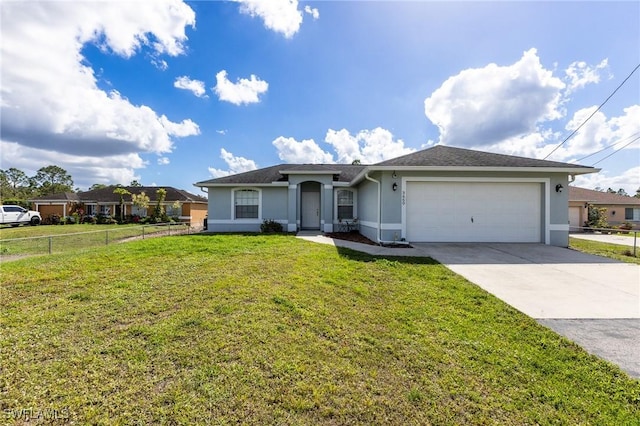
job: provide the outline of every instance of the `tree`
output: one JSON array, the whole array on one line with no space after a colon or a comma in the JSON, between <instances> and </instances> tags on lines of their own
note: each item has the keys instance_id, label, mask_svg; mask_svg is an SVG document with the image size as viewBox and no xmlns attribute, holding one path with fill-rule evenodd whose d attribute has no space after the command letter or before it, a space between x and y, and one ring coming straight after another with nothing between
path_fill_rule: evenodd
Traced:
<instances>
[{"instance_id":1,"label":"tree","mask_svg":"<svg viewBox=\"0 0 640 426\"><path fill-rule=\"evenodd\" d=\"M617 192L618 195L628 196L628 195L624 189L622 188L620 188Z\"/></svg>"},{"instance_id":2,"label":"tree","mask_svg":"<svg viewBox=\"0 0 640 426\"><path fill-rule=\"evenodd\" d=\"M136 180L132 180L129 186L134 187L142 187L142 185Z\"/></svg>"},{"instance_id":3,"label":"tree","mask_svg":"<svg viewBox=\"0 0 640 426\"><path fill-rule=\"evenodd\" d=\"M351 164L354 165L361 165L361 160L359 159L354 159Z\"/></svg>"},{"instance_id":4,"label":"tree","mask_svg":"<svg viewBox=\"0 0 640 426\"><path fill-rule=\"evenodd\" d=\"M586 222L585 221L585 226L591 228L607 228L608 226L606 216L607 208L596 207L592 205L588 205L588 218Z\"/></svg>"},{"instance_id":5,"label":"tree","mask_svg":"<svg viewBox=\"0 0 640 426\"><path fill-rule=\"evenodd\" d=\"M636 190L636 194L633 196L636 198L640 198L640 187Z\"/></svg>"},{"instance_id":6,"label":"tree","mask_svg":"<svg viewBox=\"0 0 640 426\"><path fill-rule=\"evenodd\" d=\"M54 165L49 165L38 170L36 174L32 179L40 195L49 195L62 192L72 192L73 184L73 180L66 170Z\"/></svg>"},{"instance_id":7,"label":"tree","mask_svg":"<svg viewBox=\"0 0 640 426\"><path fill-rule=\"evenodd\" d=\"M132 201L133 205L137 207L139 209L147 209L149 205L150 200L148 196L146 195L144 191L143 191L138 194L132 194Z\"/></svg>"},{"instance_id":8,"label":"tree","mask_svg":"<svg viewBox=\"0 0 640 426\"><path fill-rule=\"evenodd\" d=\"M33 195L33 193L28 176L21 170L14 168L10 168L7 170L0 170L0 195L2 199L25 200Z\"/></svg>"},{"instance_id":9,"label":"tree","mask_svg":"<svg viewBox=\"0 0 640 426\"><path fill-rule=\"evenodd\" d=\"M120 196L120 218L121 222L124 222L124 196L127 195L131 195L131 194L126 188L122 187L118 187L114 189L113 193L115 194L119 194Z\"/></svg>"},{"instance_id":10,"label":"tree","mask_svg":"<svg viewBox=\"0 0 640 426\"><path fill-rule=\"evenodd\" d=\"M164 208L162 204L166 197L166 191L164 188L160 188L156 191L157 197L157 202L154 211L154 221L159 222L165 222L169 219L166 216Z\"/></svg>"},{"instance_id":11,"label":"tree","mask_svg":"<svg viewBox=\"0 0 640 426\"><path fill-rule=\"evenodd\" d=\"M107 188L107 185L98 183L95 183L97 184L93 184L90 188L89 186L89 191L100 189Z\"/></svg>"},{"instance_id":12,"label":"tree","mask_svg":"<svg viewBox=\"0 0 640 426\"><path fill-rule=\"evenodd\" d=\"M610 187L609 187L606 192L609 193L611 193L616 194L617 192Z\"/></svg>"}]
</instances>

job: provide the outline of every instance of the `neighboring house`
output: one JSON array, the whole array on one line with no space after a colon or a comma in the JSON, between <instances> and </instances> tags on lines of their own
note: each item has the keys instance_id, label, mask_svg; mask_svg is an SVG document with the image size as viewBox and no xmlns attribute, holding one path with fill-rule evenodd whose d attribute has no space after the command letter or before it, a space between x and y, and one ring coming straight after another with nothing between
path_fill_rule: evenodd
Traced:
<instances>
[{"instance_id":1,"label":"neighboring house","mask_svg":"<svg viewBox=\"0 0 640 426\"><path fill-rule=\"evenodd\" d=\"M589 205L601 208L606 208L606 218L609 225L616 226L627 222L632 224L636 228L640 228L640 198L638 198L605 192L570 186L569 189L569 220L571 231L578 231L584 226L587 219Z\"/></svg>"},{"instance_id":2,"label":"neighboring house","mask_svg":"<svg viewBox=\"0 0 640 426\"><path fill-rule=\"evenodd\" d=\"M475 151L444 146L434 147L373 165L307 164L283 164L243 173L199 182L194 185L208 190L208 232L236 232L259 231L262 220L271 219L280 222L286 231L293 232L306 229L331 232L341 229L341 223L357 219L361 234L379 243L398 241L419 242L538 242L560 246L568 246L568 189L569 176L600 171L592 167Z\"/></svg>"},{"instance_id":3,"label":"neighboring house","mask_svg":"<svg viewBox=\"0 0 640 426\"><path fill-rule=\"evenodd\" d=\"M150 198L149 207L145 209L140 209L132 203L132 195L124 195L124 216L136 215L144 217L152 213L157 201L157 190L161 188L166 189L166 197L163 203L166 212L169 217L178 217L180 221L201 225L207 213L207 198L192 194L186 191L167 186L151 187L138 187L128 186L123 188L133 194L139 194L143 192ZM120 195L113 192L116 186L107 187L78 193L63 193L44 196L29 200L33 204L33 209L39 211L44 219L53 214L62 217L70 216L73 204L80 203L84 205L85 215L97 215L102 214L120 217Z\"/></svg>"}]
</instances>

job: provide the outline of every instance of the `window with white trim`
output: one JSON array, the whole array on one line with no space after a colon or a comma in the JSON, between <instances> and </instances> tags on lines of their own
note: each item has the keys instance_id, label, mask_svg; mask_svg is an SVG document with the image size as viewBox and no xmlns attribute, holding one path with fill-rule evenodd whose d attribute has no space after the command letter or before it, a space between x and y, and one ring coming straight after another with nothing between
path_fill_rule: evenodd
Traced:
<instances>
[{"instance_id":1,"label":"window with white trim","mask_svg":"<svg viewBox=\"0 0 640 426\"><path fill-rule=\"evenodd\" d=\"M337 191L337 216L339 220L348 219L353 219L355 214L354 207L354 192L351 190L346 190L342 189Z\"/></svg>"},{"instance_id":2,"label":"window with white trim","mask_svg":"<svg viewBox=\"0 0 640 426\"><path fill-rule=\"evenodd\" d=\"M640 221L640 208L625 208L625 220Z\"/></svg>"},{"instance_id":3,"label":"window with white trim","mask_svg":"<svg viewBox=\"0 0 640 426\"><path fill-rule=\"evenodd\" d=\"M259 191L250 189L243 189L234 191L234 219L258 219L259 215Z\"/></svg>"}]
</instances>

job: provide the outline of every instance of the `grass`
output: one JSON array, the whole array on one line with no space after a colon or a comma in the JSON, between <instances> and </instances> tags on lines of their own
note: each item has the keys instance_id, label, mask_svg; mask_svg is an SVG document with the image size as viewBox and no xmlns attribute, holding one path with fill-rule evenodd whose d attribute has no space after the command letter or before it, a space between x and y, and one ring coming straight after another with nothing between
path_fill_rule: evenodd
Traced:
<instances>
[{"instance_id":1,"label":"grass","mask_svg":"<svg viewBox=\"0 0 640 426\"><path fill-rule=\"evenodd\" d=\"M23 256L56 253L82 251L128 239L168 231L168 227L164 225L106 225L79 224L75 225L31 226L0 228L0 256ZM185 224L171 224L171 232L184 231L189 227Z\"/></svg>"},{"instance_id":2,"label":"grass","mask_svg":"<svg viewBox=\"0 0 640 426\"><path fill-rule=\"evenodd\" d=\"M217 236L193 235L144 240L101 248L82 255L67 254L14 261L2 264L0 304L1 324L0 414L10 421L20 409L57 410L77 424L527 424L636 424L640 414L640 385L615 366L593 356L431 260L420 258L381 258L303 241L289 236Z\"/></svg>"},{"instance_id":3,"label":"grass","mask_svg":"<svg viewBox=\"0 0 640 426\"><path fill-rule=\"evenodd\" d=\"M569 247L576 250L586 253L606 257L628 263L640 264L640 253L636 252L636 257L633 256L633 247L624 245L613 244L577 238L569 238Z\"/></svg>"}]
</instances>

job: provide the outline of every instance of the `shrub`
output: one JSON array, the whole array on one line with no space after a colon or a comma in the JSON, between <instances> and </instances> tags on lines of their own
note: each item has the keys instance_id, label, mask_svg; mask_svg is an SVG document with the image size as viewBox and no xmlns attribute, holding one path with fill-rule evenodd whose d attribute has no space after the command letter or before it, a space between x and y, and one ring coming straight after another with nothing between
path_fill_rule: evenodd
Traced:
<instances>
[{"instance_id":1,"label":"shrub","mask_svg":"<svg viewBox=\"0 0 640 426\"><path fill-rule=\"evenodd\" d=\"M588 209L588 219L585 223L585 226L591 228L607 228L608 226L606 215L607 209L593 206L589 204Z\"/></svg>"},{"instance_id":2,"label":"shrub","mask_svg":"<svg viewBox=\"0 0 640 426\"><path fill-rule=\"evenodd\" d=\"M283 232L283 225L278 222L274 220L270 219L265 219L261 225L260 228L262 233L279 233Z\"/></svg>"}]
</instances>

